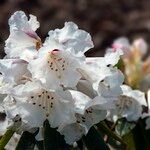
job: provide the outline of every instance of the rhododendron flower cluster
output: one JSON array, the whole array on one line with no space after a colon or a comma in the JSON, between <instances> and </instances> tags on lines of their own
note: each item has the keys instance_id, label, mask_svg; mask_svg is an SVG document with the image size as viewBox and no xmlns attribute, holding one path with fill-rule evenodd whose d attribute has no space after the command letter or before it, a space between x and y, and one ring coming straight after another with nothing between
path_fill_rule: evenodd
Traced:
<instances>
[{"instance_id":1,"label":"rhododendron flower cluster","mask_svg":"<svg viewBox=\"0 0 150 150\"><path fill-rule=\"evenodd\" d=\"M130 44L129 40L125 37L122 37L115 40L112 45L112 50L115 51L119 48L123 49L124 55L121 57L124 65L124 73L126 77L126 80L125 80L127 84L135 88L138 88L145 92L149 89L150 79L149 81L150 75L150 56L145 54L148 54L148 46L145 40L141 38L136 39Z\"/></svg>"},{"instance_id":2,"label":"rhododendron flower cluster","mask_svg":"<svg viewBox=\"0 0 150 150\"><path fill-rule=\"evenodd\" d=\"M84 135L86 135L92 126L106 119L115 122L120 118L125 118L129 121L137 121L142 115L143 109L142 105L147 106L144 94L137 90L132 90L128 85L123 85L124 79L124 75L116 66L120 58L124 53L121 47L116 47L117 50L109 49L104 57L86 57L85 52L94 47L90 34L83 30L79 29L75 23L67 21L62 29L50 30L44 44L36 32L40 25L35 16L31 15L29 19L23 11L17 11L9 18L10 34L5 44L5 50L6 56L2 59L0 61L1 82L0 91L5 97L1 105L2 105L1 111L6 114L3 121L0 121L0 132L2 135L9 126L15 126L15 130L19 133L25 131L33 132L37 128L39 128L39 132L36 137L38 141L43 139L43 123L47 118L52 128L57 128L57 131L64 135L65 139L68 144L72 144L80 139Z\"/></svg>"}]
</instances>

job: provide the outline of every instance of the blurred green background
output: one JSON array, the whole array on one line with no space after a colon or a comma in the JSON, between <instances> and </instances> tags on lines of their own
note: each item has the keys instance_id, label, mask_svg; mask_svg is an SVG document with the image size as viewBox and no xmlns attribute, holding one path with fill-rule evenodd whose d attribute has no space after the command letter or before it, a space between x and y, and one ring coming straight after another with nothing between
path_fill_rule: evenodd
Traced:
<instances>
[{"instance_id":1,"label":"blurred green background","mask_svg":"<svg viewBox=\"0 0 150 150\"><path fill-rule=\"evenodd\" d=\"M122 36L126 36L132 40L139 37L143 37L146 41L150 43L150 0L0 0L0 53L2 58L4 55L3 49L4 47L4 42L7 38L9 34L8 19L12 13L13 13L17 10L22 10L30 14L36 15L41 24L41 28L38 31L38 33L43 40L47 36L47 32L52 29L59 28L63 27L64 21L72 21L78 24L80 28L90 32L94 41L95 48L87 53L88 56L99 56L103 55L104 51L112 42L115 38Z\"/></svg>"}]
</instances>

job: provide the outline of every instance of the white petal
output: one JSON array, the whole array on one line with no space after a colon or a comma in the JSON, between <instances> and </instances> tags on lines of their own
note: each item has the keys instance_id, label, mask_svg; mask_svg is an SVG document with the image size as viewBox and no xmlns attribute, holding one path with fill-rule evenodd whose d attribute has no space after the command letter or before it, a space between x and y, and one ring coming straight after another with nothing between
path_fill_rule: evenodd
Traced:
<instances>
[{"instance_id":1,"label":"white petal","mask_svg":"<svg viewBox=\"0 0 150 150\"><path fill-rule=\"evenodd\" d=\"M129 86L125 85L122 85L121 87L123 91L123 94L133 98L140 104L144 106L147 106L145 95L144 93L138 90L132 90Z\"/></svg>"},{"instance_id":2,"label":"white petal","mask_svg":"<svg viewBox=\"0 0 150 150\"><path fill-rule=\"evenodd\" d=\"M90 97L90 98L94 98L96 96L96 92L94 91L92 86L90 82L86 80L79 80L78 85L77 83L77 87L76 85L78 91L81 92L86 95Z\"/></svg>"},{"instance_id":3,"label":"white petal","mask_svg":"<svg viewBox=\"0 0 150 150\"><path fill-rule=\"evenodd\" d=\"M120 59L120 56L123 55L123 51L120 49L118 49L114 52L107 52L104 57L105 59L106 64L108 64L113 65L113 66L117 64ZM109 50L108 49L108 51L109 51Z\"/></svg>"},{"instance_id":4,"label":"white petal","mask_svg":"<svg viewBox=\"0 0 150 150\"><path fill-rule=\"evenodd\" d=\"M43 129L44 128L40 128L38 133L35 137L35 138L37 141L41 141L44 140Z\"/></svg>"},{"instance_id":5,"label":"white petal","mask_svg":"<svg viewBox=\"0 0 150 150\"><path fill-rule=\"evenodd\" d=\"M28 75L29 73L29 71L27 69L27 62L24 61L19 59L1 59L0 62L0 72L2 73L4 81L10 83L8 82L13 83L18 83L23 79L23 75Z\"/></svg>"},{"instance_id":6,"label":"white petal","mask_svg":"<svg viewBox=\"0 0 150 150\"><path fill-rule=\"evenodd\" d=\"M91 107L92 108L88 108L85 112L84 115L77 114L77 122L83 126L85 127L86 131L85 135L86 134L87 134L89 130L93 125L98 123L106 118L107 112L108 111L95 109Z\"/></svg>"},{"instance_id":7,"label":"white petal","mask_svg":"<svg viewBox=\"0 0 150 150\"><path fill-rule=\"evenodd\" d=\"M115 101L114 102L115 106L116 104L116 108L111 110L110 113L111 119L112 117L115 122L117 118L121 118L124 117L129 121L137 121L141 116L142 118L142 105L145 105L146 107L146 100L144 95L145 94L137 90L133 90L129 87L125 85L123 85L122 87L121 85L123 92L123 94L117 98L119 99Z\"/></svg>"},{"instance_id":8,"label":"white petal","mask_svg":"<svg viewBox=\"0 0 150 150\"><path fill-rule=\"evenodd\" d=\"M18 11L14 13L9 20L10 31L17 30L30 31L34 31L40 26L36 24L38 24L38 23L35 17L36 16L31 15L30 18L29 22L28 19L24 12L22 11ZM32 25L35 24L35 26Z\"/></svg>"},{"instance_id":9,"label":"white petal","mask_svg":"<svg viewBox=\"0 0 150 150\"><path fill-rule=\"evenodd\" d=\"M75 101L75 112L80 114L84 114L86 106L89 101L92 101L92 99L86 95L78 91L70 90L72 96L74 101Z\"/></svg>"},{"instance_id":10,"label":"white petal","mask_svg":"<svg viewBox=\"0 0 150 150\"><path fill-rule=\"evenodd\" d=\"M53 31L51 31L49 32L49 36L56 39L57 40L72 52L75 54L79 55L77 56L82 56L86 51L93 47L93 42L92 42L90 34L89 35L86 31L78 29L77 25L72 22L66 22L64 27L61 29L57 29Z\"/></svg>"},{"instance_id":11,"label":"white petal","mask_svg":"<svg viewBox=\"0 0 150 150\"><path fill-rule=\"evenodd\" d=\"M66 143L70 144L70 145L77 141L85 134L85 130L84 127L83 127L80 125L76 123L72 123L74 124L70 124L65 126L60 127L58 130L63 136L64 134L64 136Z\"/></svg>"},{"instance_id":12,"label":"white petal","mask_svg":"<svg viewBox=\"0 0 150 150\"><path fill-rule=\"evenodd\" d=\"M119 70L115 68L111 69L111 74L108 74L108 77L106 74L106 77L102 80L101 81L99 84L98 91L99 95L106 97L116 97L121 94L122 94L122 90L121 87L120 87L124 80L124 77L120 70Z\"/></svg>"},{"instance_id":13,"label":"white petal","mask_svg":"<svg viewBox=\"0 0 150 150\"><path fill-rule=\"evenodd\" d=\"M38 44L42 43L41 42L40 38L38 36L35 31L38 26L38 22L37 22L35 17L33 15L28 22L28 19L24 12L20 11L18 11L14 13L9 20L10 31L10 35L8 39L6 41L5 47L5 51L7 55L7 58L20 58L29 61L29 59L33 59L37 54L37 50L36 49ZM35 22L35 26L34 24ZM30 52L30 56L29 54Z\"/></svg>"},{"instance_id":14,"label":"white petal","mask_svg":"<svg viewBox=\"0 0 150 150\"><path fill-rule=\"evenodd\" d=\"M30 17L29 22L28 20L29 25L33 31L35 31L40 27L40 23L37 21L37 17L33 15L30 15Z\"/></svg>"}]
</instances>

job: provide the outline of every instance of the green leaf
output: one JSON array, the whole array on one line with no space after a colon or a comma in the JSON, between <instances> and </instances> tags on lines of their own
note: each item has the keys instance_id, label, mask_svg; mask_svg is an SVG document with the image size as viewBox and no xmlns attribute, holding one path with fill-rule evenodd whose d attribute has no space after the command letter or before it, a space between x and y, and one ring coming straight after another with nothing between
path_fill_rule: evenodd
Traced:
<instances>
[{"instance_id":1,"label":"green leaf","mask_svg":"<svg viewBox=\"0 0 150 150\"><path fill-rule=\"evenodd\" d=\"M124 119L119 119L117 122L117 126L116 124L115 130L118 135L122 136L128 133L135 127L135 123L131 123L127 122L127 120L123 118Z\"/></svg>"},{"instance_id":2,"label":"green leaf","mask_svg":"<svg viewBox=\"0 0 150 150\"><path fill-rule=\"evenodd\" d=\"M39 150L44 150L43 141L44 140L40 141L36 141L36 145Z\"/></svg>"},{"instance_id":3,"label":"green leaf","mask_svg":"<svg viewBox=\"0 0 150 150\"><path fill-rule=\"evenodd\" d=\"M123 60L121 58L115 66L122 71L124 71L124 66L125 68Z\"/></svg>"},{"instance_id":4,"label":"green leaf","mask_svg":"<svg viewBox=\"0 0 150 150\"><path fill-rule=\"evenodd\" d=\"M69 150L69 145L66 144L63 136L59 134L55 128L51 128L47 119L44 123L44 150L63 150L61 149L65 150Z\"/></svg>"},{"instance_id":5,"label":"green leaf","mask_svg":"<svg viewBox=\"0 0 150 150\"><path fill-rule=\"evenodd\" d=\"M134 133L131 132L127 133L127 134L123 136L123 139L126 144L126 150L136 150L136 148L133 134Z\"/></svg>"},{"instance_id":6,"label":"green leaf","mask_svg":"<svg viewBox=\"0 0 150 150\"><path fill-rule=\"evenodd\" d=\"M9 141L10 139L13 135L14 134L14 130L8 129L5 133L0 140L0 150L4 150L4 148Z\"/></svg>"},{"instance_id":7,"label":"green leaf","mask_svg":"<svg viewBox=\"0 0 150 150\"><path fill-rule=\"evenodd\" d=\"M101 134L94 128L96 127L91 127L91 128L87 134L86 136L83 136L83 140L85 144L88 149L89 150L109 150L108 146L106 144L103 139Z\"/></svg>"},{"instance_id":8,"label":"green leaf","mask_svg":"<svg viewBox=\"0 0 150 150\"><path fill-rule=\"evenodd\" d=\"M130 132L123 136L124 141L127 143L127 150L142 150L140 149L146 150L150 150L150 144L149 139L150 141L149 135L148 135L150 132L149 133L146 129L145 131L145 125L144 120L142 120L140 119L137 123L135 127L136 128L133 128Z\"/></svg>"},{"instance_id":9,"label":"green leaf","mask_svg":"<svg viewBox=\"0 0 150 150\"><path fill-rule=\"evenodd\" d=\"M24 132L23 133L17 145L16 150L34 150L35 142L35 135L26 131Z\"/></svg>"}]
</instances>

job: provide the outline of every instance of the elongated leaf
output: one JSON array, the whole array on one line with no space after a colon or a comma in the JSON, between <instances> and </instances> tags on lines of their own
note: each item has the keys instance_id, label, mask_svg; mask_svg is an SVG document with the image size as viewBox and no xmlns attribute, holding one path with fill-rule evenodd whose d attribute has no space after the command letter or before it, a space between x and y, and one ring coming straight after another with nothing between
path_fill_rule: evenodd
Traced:
<instances>
[{"instance_id":1,"label":"elongated leaf","mask_svg":"<svg viewBox=\"0 0 150 150\"><path fill-rule=\"evenodd\" d=\"M13 136L14 132L15 131L8 129L10 130L7 130L5 134L4 134L0 140L0 150L3 150L6 145L9 141L12 136Z\"/></svg>"},{"instance_id":2,"label":"elongated leaf","mask_svg":"<svg viewBox=\"0 0 150 150\"><path fill-rule=\"evenodd\" d=\"M108 146L106 144L103 139L101 135L95 128L96 127L91 127L91 128L86 136L83 136L83 140L85 144L88 149L89 150L109 150Z\"/></svg>"},{"instance_id":3,"label":"elongated leaf","mask_svg":"<svg viewBox=\"0 0 150 150\"><path fill-rule=\"evenodd\" d=\"M66 144L64 139L63 136L58 133L56 129L50 127L48 120L47 119L44 123L44 150L63 150L61 149L65 150L69 150L69 146Z\"/></svg>"},{"instance_id":4,"label":"elongated leaf","mask_svg":"<svg viewBox=\"0 0 150 150\"><path fill-rule=\"evenodd\" d=\"M58 149L58 145L56 139L56 133L55 129L51 128L47 119L44 123L44 150L52 150L56 149L57 150Z\"/></svg>"},{"instance_id":5,"label":"elongated leaf","mask_svg":"<svg viewBox=\"0 0 150 150\"><path fill-rule=\"evenodd\" d=\"M123 137L124 142L126 142L126 150L136 150L136 148L134 138L132 132L130 132L125 135Z\"/></svg>"},{"instance_id":6,"label":"elongated leaf","mask_svg":"<svg viewBox=\"0 0 150 150\"><path fill-rule=\"evenodd\" d=\"M44 148L43 141L36 141L36 145L39 150L44 150Z\"/></svg>"},{"instance_id":7,"label":"elongated leaf","mask_svg":"<svg viewBox=\"0 0 150 150\"><path fill-rule=\"evenodd\" d=\"M150 146L149 137L149 132L145 130L144 120L142 120L140 119L137 124L135 128L133 129L127 134L123 136L124 141L127 143L127 150L130 150L132 148L134 150L142 150L140 149L146 150L150 150Z\"/></svg>"},{"instance_id":8,"label":"elongated leaf","mask_svg":"<svg viewBox=\"0 0 150 150\"><path fill-rule=\"evenodd\" d=\"M78 141L77 140L78 147L81 149L79 150L83 150L83 140L81 139Z\"/></svg>"},{"instance_id":9,"label":"elongated leaf","mask_svg":"<svg viewBox=\"0 0 150 150\"><path fill-rule=\"evenodd\" d=\"M23 133L20 139L16 148L16 150L34 150L35 142L35 135L26 131L24 132Z\"/></svg>"}]
</instances>

